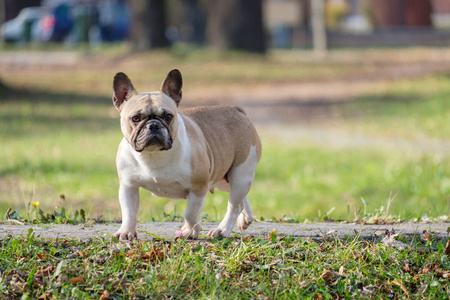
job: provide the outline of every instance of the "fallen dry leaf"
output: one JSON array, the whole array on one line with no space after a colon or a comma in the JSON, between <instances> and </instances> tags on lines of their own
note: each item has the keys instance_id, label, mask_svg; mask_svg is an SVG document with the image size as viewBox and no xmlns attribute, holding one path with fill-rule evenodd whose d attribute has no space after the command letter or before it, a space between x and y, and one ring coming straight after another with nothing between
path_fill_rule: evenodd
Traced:
<instances>
[{"instance_id":1,"label":"fallen dry leaf","mask_svg":"<svg viewBox=\"0 0 450 300\"><path fill-rule=\"evenodd\" d=\"M136 249L132 249L126 252L126 257L130 257L134 255L136 251Z\"/></svg>"},{"instance_id":2,"label":"fallen dry leaf","mask_svg":"<svg viewBox=\"0 0 450 300\"><path fill-rule=\"evenodd\" d=\"M140 260L145 260L151 262L156 262L163 261L165 258L165 252L163 247L157 247L153 246L150 250L150 251L146 253L142 253L140 256Z\"/></svg>"},{"instance_id":3,"label":"fallen dry leaf","mask_svg":"<svg viewBox=\"0 0 450 300\"><path fill-rule=\"evenodd\" d=\"M15 293L20 293L24 291L27 286L27 284L23 282L16 282L12 284L11 283L10 290Z\"/></svg>"},{"instance_id":4,"label":"fallen dry leaf","mask_svg":"<svg viewBox=\"0 0 450 300\"><path fill-rule=\"evenodd\" d=\"M391 235L387 235L382 239L381 243L385 245L385 246L389 246L394 248L402 250L405 249L409 249L410 247L410 246L402 242L395 239L398 235L399 234L389 234Z\"/></svg>"},{"instance_id":5,"label":"fallen dry leaf","mask_svg":"<svg viewBox=\"0 0 450 300\"><path fill-rule=\"evenodd\" d=\"M108 290L104 290L101 295L99 299L102 300L108 300L110 296L110 294Z\"/></svg>"},{"instance_id":6,"label":"fallen dry leaf","mask_svg":"<svg viewBox=\"0 0 450 300\"><path fill-rule=\"evenodd\" d=\"M55 300L57 299L56 296L55 296L49 292L47 292L43 293L39 298L36 299L39 300L47 300L52 299L50 300Z\"/></svg>"},{"instance_id":7,"label":"fallen dry leaf","mask_svg":"<svg viewBox=\"0 0 450 300\"><path fill-rule=\"evenodd\" d=\"M445 253L446 255L450 255L450 239L448 240L447 241L445 249Z\"/></svg>"},{"instance_id":8,"label":"fallen dry leaf","mask_svg":"<svg viewBox=\"0 0 450 300\"><path fill-rule=\"evenodd\" d=\"M300 288L304 288L306 287L310 284L312 280L304 280L306 281L302 281L300 282L298 287Z\"/></svg>"},{"instance_id":9,"label":"fallen dry leaf","mask_svg":"<svg viewBox=\"0 0 450 300\"><path fill-rule=\"evenodd\" d=\"M77 256L81 258L88 258L90 255L81 251L77 253Z\"/></svg>"},{"instance_id":10,"label":"fallen dry leaf","mask_svg":"<svg viewBox=\"0 0 450 300\"><path fill-rule=\"evenodd\" d=\"M319 279L323 279L324 281L329 282L333 280L336 274L335 273L335 272L324 269L323 272L319 278Z\"/></svg>"},{"instance_id":11,"label":"fallen dry leaf","mask_svg":"<svg viewBox=\"0 0 450 300\"><path fill-rule=\"evenodd\" d=\"M37 253L36 255L38 258L39 259L43 260L47 258L47 255L44 253Z\"/></svg>"},{"instance_id":12,"label":"fallen dry leaf","mask_svg":"<svg viewBox=\"0 0 450 300\"><path fill-rule=\"evenodd\" d=\"M421 272L422 274L426 274L430 272L431 268L427 266L425 266L422 270Z\"/></svg>"},{"instance_id":13,"label":"fallen dry leaf","mask_svg":"<svg viewBox=\"0 0 450 300\"><path fill-rule=\"evenodd\" d=\"M53 272L53 266L50 266L46 268L41 270L37 271L34 276L39 278L46 277L50 277L51 275L52 270Z\"/></svg>"},{"instance_id":14,"label":"fallen dry leaf","mask_svg":"<svg viewBox=\"0 0 450 300\"><path fill-rule=\"evenodd\" d=\"M410 297L409 293L406 287L395 279L392 282L391 280L391 284L398 286L399 286L409 299Z\"/></svg>"},{"instance_id":15,"label":"fallen dry leaf","mask_svg":"<svg viewBox=\"0 0 450 300\"><path fill-rule=\"evenodd\" d=\"M427 241L432 241L433 237L433 236L429 231L425 230L424 229L423 235L424 233L424 239Z\"/></svg>"},{"instance_id":16,"label":"fallen dry leaf","mask_svg":"<svg viewBox=\"0 0 450 300\"><path fill-rule=\"evenodd\" d=\"M269 241L273 239L276 239L277 237L277 230L272 231L274 232L269 232L266 238L264 239L268 241Z\"/></svg>"},{"instance_id":17,"label":"fallen dry leaf","mask_svg":"<svg viewBox=\"0 0 450 300\"><path fill-rule=\"evenodd\" d=\"M82 277L75 277L69 280L71 281L68 282L72 283L79 282L83 282L84 280L84 278Z\"/></svg>"},{"instance_id":18,"label":"fallen dry leaf","mask_svg":"<svg viewBox=\"0 0 450 300\"><path fill-rule=\"evenodd\" d=\"M408 263L405 263L403 267L403 270L408 273L412 272L411 271L410 267Z\"/></svg>"},{"instance_id":19,"label":"fallen dry leaf","mask_svg":"<svg viewBox=\"0 0 450 300\"><path fill-rule=\"evenodd\" d=\"M245 237L241 239L244 241L248 241L254 239L254 236L252 235L247 235L249 236L245 236Z\"/></svg>"}]
</instances>

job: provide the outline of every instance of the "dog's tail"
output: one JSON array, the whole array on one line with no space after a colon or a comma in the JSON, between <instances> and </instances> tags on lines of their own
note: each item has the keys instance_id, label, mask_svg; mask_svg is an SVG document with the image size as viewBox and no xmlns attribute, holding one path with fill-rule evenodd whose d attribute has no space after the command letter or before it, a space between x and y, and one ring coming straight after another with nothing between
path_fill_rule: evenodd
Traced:
<instances>
[{"instance_id":1,"label":"dog's tail","mask_svg":"<svg viewBox=\"0 0 450 300\"><path fill-rule=\"evenodd\" d=\"M246 115L246 112L245 111L242 107L238 106L233 106L233 108L237 110L245 115Z\"/></svg>"}]
</instances>

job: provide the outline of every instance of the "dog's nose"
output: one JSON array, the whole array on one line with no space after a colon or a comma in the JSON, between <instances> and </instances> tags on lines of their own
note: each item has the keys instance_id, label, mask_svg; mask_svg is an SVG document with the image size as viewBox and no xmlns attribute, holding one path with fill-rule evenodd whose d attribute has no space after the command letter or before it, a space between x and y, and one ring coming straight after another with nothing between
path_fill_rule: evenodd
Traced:
<instances>
[{"instance_id":1,"label":"dog's nose","mask_svg":"<svg viewBox=\"0 0 450 300\"><path fill-rule=\"evenodd\" d=\"M151 122L149 125L149 129L151 133L154 133L160 130L161 126L160 126L159 122Z\"/></svg>"}]
</instances>

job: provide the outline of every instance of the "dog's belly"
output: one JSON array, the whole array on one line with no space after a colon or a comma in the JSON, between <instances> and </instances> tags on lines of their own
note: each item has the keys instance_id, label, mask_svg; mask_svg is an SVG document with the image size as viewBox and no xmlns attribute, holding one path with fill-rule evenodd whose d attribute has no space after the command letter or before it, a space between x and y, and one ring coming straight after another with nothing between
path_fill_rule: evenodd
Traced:
<instances>
[{"instance_id":1,"label":"dog's belly","mask_svg":"<svg viewBox=\"0 0 450 300\"><path fill-rule=\"evenodd\" d=\"M150 191L154 195L160 197L176 199L187 199L189 192L189 188L184 184L180 182L176 181L164 181L153 178L148 180L144 183L142 185L143 188Z\"/></svg>"}]
</instances>

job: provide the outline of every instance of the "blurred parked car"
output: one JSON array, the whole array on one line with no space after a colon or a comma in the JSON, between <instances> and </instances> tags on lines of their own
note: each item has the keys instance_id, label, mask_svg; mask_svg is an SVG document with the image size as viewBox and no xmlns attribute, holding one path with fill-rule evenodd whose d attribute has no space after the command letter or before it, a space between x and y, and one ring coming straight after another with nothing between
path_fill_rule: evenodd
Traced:
<instances>
[{"instance_id":1,"label":"blurred parked car","mask_svg":"<svg viewBox=\"0 0 450 300\"><path fill-rule=\"evenodd\" d=\"M64 41L66 37L70 34L73 26L73 20L71 14L69 5L65 4L60 4L50 10L50 13L46 14L42 19L40 23L41 35L42 41L54 41L59 42Z\"/></svg>"},{"instance_id":2,"label":"blurred parked car","mask_svg":"<svg viewBox=\"0 0 450 300\"><path fill-rule=\"evenodd\" d=\"M131 19L129 7L127 3L123 0L106 0L101 2L98 6L99 14L99 25L101 37L102 41L110 42L114 42L123 40L127 38L130 28L130 19Z\"/></svg>"},{"instance_id":3,"label":"blurred parked car","mask_svg":"<svg viewBox=\"0 0 450 300\"><path fill-rule=\"evenodd\" d=\"M29 7L24 9L20 11L19 15L15 18L6 22L2 25L0 30L1 34L2 40L8 42L16 42L20 41L27 42L37 40L39 39L39 31L38 24L43 14L42 8L38 7Z\"/></svg>"},{"instance_id":4,"label":"blurred parked car","mask_svg":"<svg viewBox=\"0 0 450 300\"><path fill-rule=\"evenodd\" d=\"M58 2L55 6L54 4L41 7L34 7L24 8L17 17L3 24L0 31L2 39L9 42L31 42L35 41L48 42L67 42L73 44L84 42L88 42L94 44L101 42L115 42L125 40L128 36L130 28L130 14L128 3L123 0L104 0L97 3L94 2L86 4L76 3L72 1Z\"/></svg>"}]
</instances>

